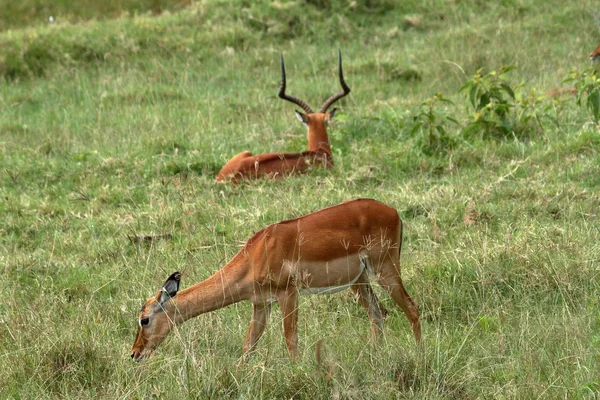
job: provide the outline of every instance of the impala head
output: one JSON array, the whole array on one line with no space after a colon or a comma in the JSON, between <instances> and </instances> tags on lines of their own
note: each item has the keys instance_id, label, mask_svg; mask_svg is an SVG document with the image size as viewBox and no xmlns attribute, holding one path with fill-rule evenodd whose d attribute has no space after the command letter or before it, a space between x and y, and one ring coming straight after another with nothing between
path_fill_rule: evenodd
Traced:
<instances>
[{"instance_id":1,"label":"impala head","mask_svg":"<svg viewBox=\"0 0 600 400\"><path fill-rule=\"evenodd\" d=\"M135 340L132 349L131 358L135 361L141 361L149 356L158 346L164 339L170 331L174 323L174 317L176 310L174 306L170 300L175 297L179 289L181 274L175 271L166 281L155 297L149 298L141 308L138 320L138 328Z\"/></svg>"},{"instance_id":2,"label":"impala head","mask_svg":"<svg viewBox=\"0 0 600 400\"><path fill-rule=\"evenodd\" d=\"M335 108L329 112L327 111L335 102L349 94L351 90L344 80L343 74L341 50L339 53L338 65L339 69L339 78L342 91L333 95L324 102L317 113L316 113L303 101L295 97L286 94L286 73L283 55L281 55L281 61L282 81L278 96L283 99L291 102L301 107L304 112L296 111L297 118L310 129L312 128L323 127L331 121L335 114L336 110Z\"/></svg>"},{"instance_id":3,"label":"impala head","mask_svg":"<svg viewBox=\"0 0 600 400\"><path fill-rule=\"evenodd\" d=\"M589 56L590 60L596 62L600 61L600 46L598 46Z\"/></svg>"}]
</instances>

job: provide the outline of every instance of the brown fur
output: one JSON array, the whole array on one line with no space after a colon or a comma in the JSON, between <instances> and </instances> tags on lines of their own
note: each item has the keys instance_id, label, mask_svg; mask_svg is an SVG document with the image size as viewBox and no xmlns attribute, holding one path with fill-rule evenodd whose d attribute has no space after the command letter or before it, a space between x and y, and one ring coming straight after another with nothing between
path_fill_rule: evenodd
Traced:
<instances>
[{"instance_id":1,"label":"brown fur","mask_svg":"<svg viewBox=\"0 0 600 400\"><path fill-rule=\"evenodd\" d=\"M396 210L374 200L358 199L327 208L305 216L270 225L253 235L229 263L211 277L177 293L173 298L161 304L161 292L146 302L139 316L140 320L148 318L150 322L139 329L130 355L136 360L144 359L162 342L173 326L195 316L218 309L243 300L253 303L253 313L244 345L244 353L252 351L265 328L272 301L278 301L283 315L284 334L290 357L294 360L298 355L297 342L298 296L300 291L329 288L347 284L356 295L372 323L372 329L377 337L382 330L384 311L370 285L365 263L371 268L379 283L402 309L410 322L416 341L420 341L421 331L417 307L404 288L400 275L399 258L402 240L402 223Z\"/></svg>"},{"instance_id":2,"label":"brown fur","mask_svg":"<svg viewBox=\"0 0 600 400\"><path fill-rule=\"evenodd\" d=\"M563 96L567 96L576 95L577 93L577 89L561 89L555 88L557 89L552 89L544 92L545 95L552 98L555 98Z\"/></svg>"},{"instance_id":3,"label":"brown fur","mask_svg":"<svg viewBox=\"0 0 600 400\"><path fill-rule=\"evenodd\" d=\"M224 165L215 177L218 182L223 182L229 180L235 183L241 180L253 179L265 177L278 178L304 172L312 165L317 165L329 168L333 166L333 160L326 127L335 114L335 109L327 113L328 108L340 99L349 94L351 90L345 82L343 76L341 50L338 61L340 84L343 90L333 95L326 100L317 113L313 112L307 103L293 96L286 94L286 75L283 54L281 59L282 80L278 95L281 99L292 102L302 108L306 113L297 112L297 116L307 127L308 151L297 153L270 153L254 155L247 151L237 154Z\"/></svg>"},{"instance_id":4,"label":"brown fur","mask_svg":"<svg viewBox=\"0 0 600 400\"><path fill-rule=\"evenodd\" d=\"M280 178L295 174L304 172L312 165L317 165L329 168L333 166L333 160L327 134L326 127L330 113L317 113L313 114L306 114L308 130L307 134L309 147L307 151L299 153L270 153L255 155L248 151L240 153L235 156L224 165L218 173L216 179L219 182L230 180L236 183L240 180L266 177L275 178Z\"/></svg>"},{"instance_id":5,"label":"brown fur","mask_svg":"<svg viewBox=\"0 0 600 400\"><path fill-rule=\"evenodd\" d=\"M589 55L590 60L596 62L600 61L600 45L593 50Z\"/></svg>"}]
</instances>

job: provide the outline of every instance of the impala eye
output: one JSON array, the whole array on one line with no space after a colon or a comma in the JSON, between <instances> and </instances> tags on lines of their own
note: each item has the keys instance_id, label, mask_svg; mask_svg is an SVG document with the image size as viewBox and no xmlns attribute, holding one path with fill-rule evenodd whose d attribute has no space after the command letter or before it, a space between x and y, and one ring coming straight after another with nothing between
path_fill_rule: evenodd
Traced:
<instances>
[{"instance_id":1,"label":"impala eye","mask_svg":"<svg viewBox=\"0 0 600 400\"><path fill-rule=\"evenodd\" d=\"M142 318L144 319L140 319L139 322L140 326L145 326L149 324L149 318Z\"/></svg>"}]
</instances>

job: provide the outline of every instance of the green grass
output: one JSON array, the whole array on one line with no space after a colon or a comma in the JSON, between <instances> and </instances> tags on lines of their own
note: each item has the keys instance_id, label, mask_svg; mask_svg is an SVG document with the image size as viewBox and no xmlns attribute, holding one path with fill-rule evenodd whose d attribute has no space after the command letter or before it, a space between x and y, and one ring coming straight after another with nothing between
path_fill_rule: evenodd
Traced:
<instances>
[{"instance_id":1,"label":"green grass","mask_svg":"<svg viewBox=\"0 0 600 400\"><path fill-rule=\"evenodd\" d=\"M600 257L600 134L591 114L570 98L537 100L541 125L520 122L515 135L461 134L474 113L460 88L480 68L491 71L504 64L518 67L506 77L520 97L567 85L561 83L571 69L590 68L586 56L597 44L597 27L586 6L554 1L515 0L502 2L380 1L240 2L198 1L183 9L177 1L160 7L173 12L151 15L153 4L115 7L111 13L61 2L67 19L42 25L12 9L10 31L0 32L0 269L5 283L0 309L0 398L597 398L600 394ZM182 270L184 288L223 267L252 233L267 225L357 197L373 197L397 208L405 224L402 263L406 288L420 305L424 344L417 348L405 318L378 287L377 292L389 311L382 343L373 343L367 317L349 293L300 298L300 361L288 361L277 306L256 353L245 363L238 362L251 310L246 302L204 315L179 327L146 364L133 364L128 356L134 338L138 308L173 271ZM237 152L302 151L306 146L305 130L294 118L292 105L277 99L279 52L285 53L289 92L316 107L336 90L336 52L343 50L345 75L353 93L341 102L330 135L336 166L330 171L315 171L283 181L259 181L237 186L215 184L216 171ZM454 102L437 107L438 117L452 116L459 125L444 122L452 147L428 148L424 130L410 131L421 102L439 92ZM139 247L129 242L128 235L172 233L173 239ZM323 344L322 365L316 365L317 342ZM405 17L418 17L417 26L408 26Z\"/></svg>"},{"instance_id":2,"label":"green grass","mask_svg":"<svg viewBox=\"0 0 600 400\"><path fill-rule=\"evenodd\" d=\"M184 6L190 4L190 0L107 0L99 2L91 0L74 1L70 0L56 0L52 1L36 0L25 0L16 2L6 2L0 15L0 31L50 23L69 22L73 23L91 20L105 20L125 15L146 14L159 14L165 11L172 11L180 9Z\"/></svg>"}]
</instances>

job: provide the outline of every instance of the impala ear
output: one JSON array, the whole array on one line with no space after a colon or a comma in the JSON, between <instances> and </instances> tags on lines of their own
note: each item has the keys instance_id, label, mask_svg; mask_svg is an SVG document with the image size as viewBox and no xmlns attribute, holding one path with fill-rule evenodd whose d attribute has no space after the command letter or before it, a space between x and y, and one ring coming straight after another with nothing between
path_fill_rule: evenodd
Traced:
<instances>
[{"instance_id":1,"label":"impala ear","mask_svg":"<svg viewBox=\"0 0 600 400\"><path fill-rule=\"evenodd\" d=\"M298 111L295 111L296 116L300 122L301 122L305 125L308 125L308 117L304 114Z\"/></svg>"},{"instance_id":2,"label":"impala ear","mask_svg":"<svg viewBox=\"0 0 600 400\"><path fill-rule=\"evenodd\" d=\"M176 296L179 289L181 274L180 272L175 272L167 279L157 296L157 300L161 305L170 299Z\"/></svg>"},{"instance_id":3,"label":"impala ear","mask_svg":"<svg viewBox=\"0 0 600 400\"><path fill-rule=\"evenodd\" d=\"M327 122L330 122L334 117L336 113L337 109L338 108L334 108L334 109L330 111L328 116L327 118Z\"/></svg>"}]
</instances>

